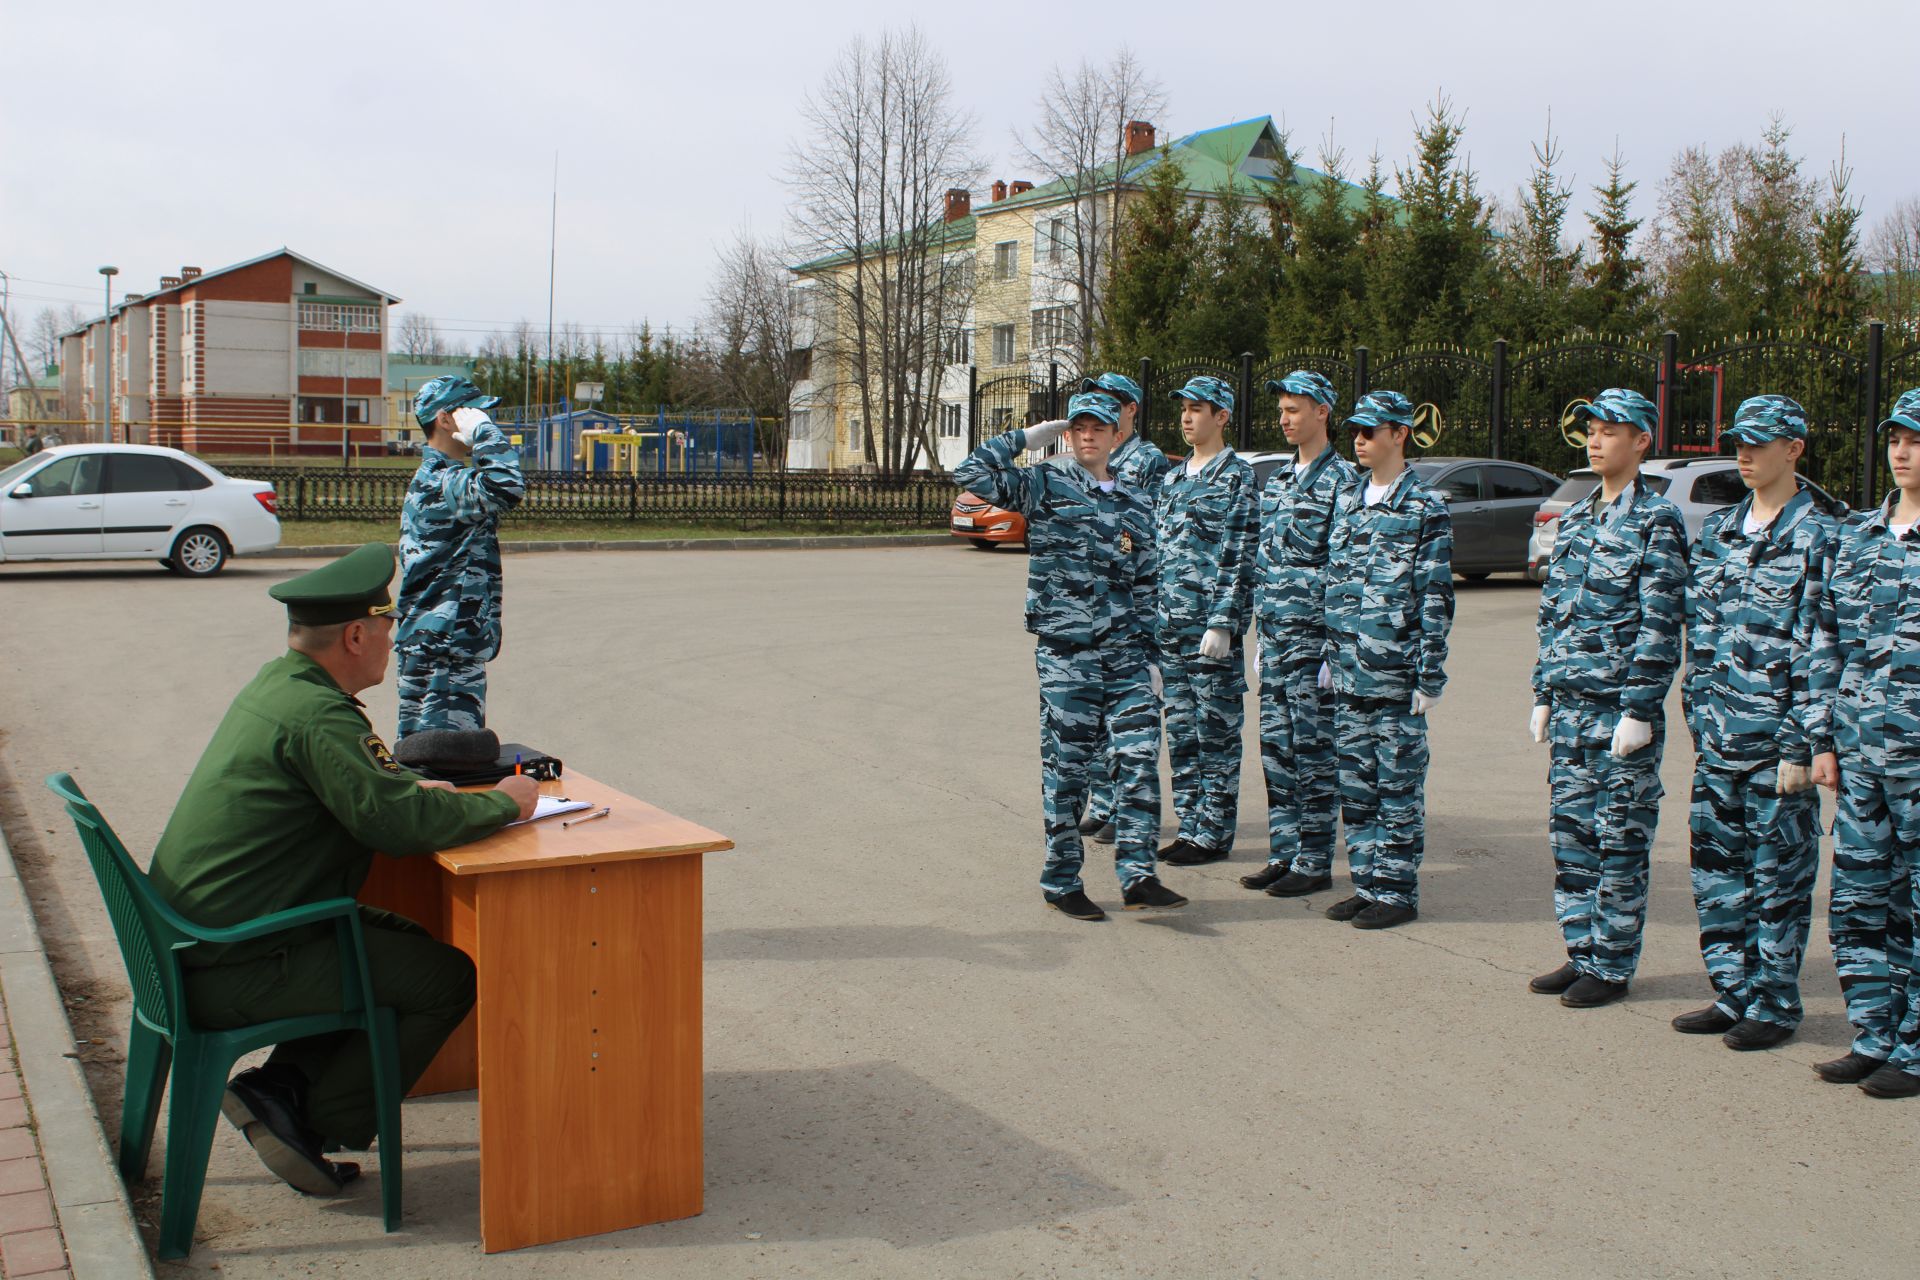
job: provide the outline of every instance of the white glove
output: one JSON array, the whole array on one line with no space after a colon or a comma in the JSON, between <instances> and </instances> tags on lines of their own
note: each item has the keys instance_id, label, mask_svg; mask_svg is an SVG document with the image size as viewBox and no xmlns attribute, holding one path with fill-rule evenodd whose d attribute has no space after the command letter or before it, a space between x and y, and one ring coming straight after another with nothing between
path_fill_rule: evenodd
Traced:
<instances>
[{"instance_id":1,"label":"white glove","mask_svg":"<svg viewBox=\"0 0 1920 1280\"><path fill-rule=\"evenodd\" d=\"M1614 757L1622 759L1650 745L1653 736L1650 723L1623 715L1618 721L1611 740L1610 752Z\"/></svg>"},{"instance_id":2,"label":"white glove","mask_svg":"<svg viewBox=\"0 0 1920 1280\"><path fill-rule=\"evenodd\" d=\"M1070 425L1068 420L1052 420L1025 428L1025 444L1027 449L1033 450L1045 448L1062 438Z\"/></svg>"},{"instance_id":3,"label":"white glove","mask_svg":"<svg viewBox=\"0 0 1920 1280\"><path fill-rule=\"evenodd\" d=\"M475 430L481 425L490 421L488 415L483 411L466 406L451 411L455 426L453 438L465 447L471 447Z\"/></svg>"},{"instance_id":4,"label":"white glove","mask_svg":"<svg viewBox=\"0 0 1920 1280\"><path fill-rule=\"evenodd\" d=\"M1316 677L1316 687L1321 690L1329 690L1332 686L1332 674L1329 664L1323 660Z\"/></svg>"},{"instance_id":5,"label":"white glove","mask_svg":"<svg viewBox=\"0 0 1920 1280\"><path fill-rule=\"evenodd\" d=\"M1228 657L1231 650L1230 634L1227 629L1219 627L1208 627L1201 639L1198 651L1199 657L1216 660Z\"/></svg>"},{"instance_id":6,"label":"white glove","mask_svg":"<svg viewBox=\"0 0 1920 1280\"><path fill-rule=\"evenodd\" d=\"M1440 701L1440 695L1427 695L1416 689L1412 696L1410 711L1414 715L1423 716Z\"/></svg>"},{"instance_id":7,"label":"white glove","mask_svg":"<svg viewBox=\"0 0 1920 1280\"><path fill-rule=\"evenodd\" d=\"M1534 744L1544 744L1547 740L1550 715L1550 708L1546 705L1538 705L1533 708L1529 722L1529 732Z\"/></svg>"},{"instance_id":8,"label":"white glove","mask_svg":"<svg viewBox=\"0 0 1920 1280\"><path fill-rule=\"evenodd\" d=\"M1777 777L1776 790L1780 795L1790 795L1809 789L1813 784L1812 771L1810 766L1780 761L1777 767Z\"/></svg>"},{"instance_id":9,"label":"white glove","mask_svg":"<svg viewBox=\"0 0 1920 1280\"><path fill-rule=\"evenodd\" d=\"M1149 666L1150 687L1156 698L1163 697L1164 687L1161 672L1159 666Z\"/></svg>"}]
</instances>

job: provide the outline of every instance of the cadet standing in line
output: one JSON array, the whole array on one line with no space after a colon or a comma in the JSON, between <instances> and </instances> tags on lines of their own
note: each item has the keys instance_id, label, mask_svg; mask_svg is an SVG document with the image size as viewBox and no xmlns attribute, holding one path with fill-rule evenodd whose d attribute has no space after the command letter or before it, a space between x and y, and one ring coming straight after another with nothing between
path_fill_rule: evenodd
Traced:
<instances>
[{"instance_id":1,"label":"cadet standing in line","mask_svg":"<svg viewBox=\"0 0 1920 1280\"><path fill-rule=\"evenodd\" d=\"M1120 418L1116 428L1117 443L1109 462L1109 469L1115 479L1151 503L1169 463L1164 453L1136 430L1142 391L1132 379L1118 373L1104 373L1082 380L1082 392L1105 393L1120 404ZM1096 842L1111 843L1115 841L1113 772L1110 749L1103 749L1094 764L1087 811L1078 828ZM1157 767L1153 778L1158 786Z\"/></svg>"},{"instance_id":2,"label":"cadet standing in line","mask_svg":"<svg viewBox=\"0 0 1920 1280\"><path fill-rule=\"evenodd\" d=\"M1148 673L1154 655L1151 628L1155 562L1151 513L1144 498L1113 479L1108 466L1121 407L1108 395L1085 392L1069 400L1069 420L1003 434L985 442L954 471L960 487L1001 507L1021 512L1027 521L1030 553L1025 628L1037 636L1036 659L1040 689L1042 788L1047 854L1041 881L1045 903L1077 920L1101 920L1105 913L1087 897L1081 878L1083 850L1077 823L1085 804L1090 766L1110 738L1116 778L1116 865L1126 910L1183 907L1188 900L1164 887L1155 874L1154 844L1159 824L1159 717ZM1016 466L1023 451L1047 446L1064 434L1070 437L1074 466Z\"/></svg>"},{"instance_id":3,"label":"cadet standing in line","mask_svg":"<svg viewBox=\"0 0 1920 1280\"><path fill-rule=\"evenodd\" d=\"M484 411L498 402L461 377L448 376L431 380L415 395L414 414L427 440L403 505L399 548L402 567L399 626L395 636L399 681L399 738L424 730L477 730L486 727L486 665L501 647L502 575L497 530L502 516L520 502L525 486L516 449Z\"/></svg>"},{"instance_id":4,"label":"cadet standing in line","mask_svg":"<svg viewBox=\"0 0 1920 1280\"><path fill-rule=\"evenodd\" d=\"M1252 468L1223 440L1234 410L1234 393L1222 379L1199 375L1172 394L1182 402L1182 433L1192 452L1182 465L1166 471L1154 500L1159 574L1157 640L1163 677L1168 754L1179 827L1176 839L1160 851L1161 859L1173 865L1198 865L1229 857L1236 829L1246 685L1243 639L1251 606L1252 564L1257 518Z\"/></svg>"},{"instance_id":5,"label":"cadet standing in line","mask_svg":"<svg viewBox=\"0 0 1920 1280\"><path fill-rule=\"evenodd\" d=\"M1686 600L1684 707L1697 754L1690 810L1692 883L1706 968L1715 993L1714 1004L1672 1019L1675 1030L1691 1034L1722 1034L1728 1048L1767 1049L1790 1039L1802 1018L1799 984L1818 865L1818 804L1813 787L1814 744L1830 737L1825 723L1837 674L1832 633L1823 621L1837 527L1794 474L1808 439L1805 410L1790 398L1765 394L1743 401L1725 438L1736 442L1741 478L1751 492L1739 505L1710 514L1694 546Z\"/></svg>"},{"instance_id":6,"label":"cadet standing in line","mask_svg":"<svg viewBox=\"0 0 1920 1280\"><path fill-rule=\"evenodd\" d=\"M383 544L369 544L343 558L268 589L289 610L288 652L264 665L237 697L203 753L157 845L150 872L155 890L186 918L205 927L227 927L274 912L359 893L376 849L394 856L424 855L475 840L533 812L538 787L532 778L507 777L493 790L468 795L422 780L396 763L353 695L384 682L391 648L393 552ZM326 1160L326 1144L365 1150L376 1136L372 1068L364 1035L329 1034L281 1043L263 1066L242 1071L230 1083L222 1108L274 1174L308 1195L332 1195L360 1172L357 1165ZM325 924L248 942L195 946L183 954L187 1007L195 1024L217 1030L340 1009L340 963L333 927ZM401 1092L413 1085L473 1005L475 970L466 956L403 917L363 906L361 918L374 1001L396 1011Z\"/></svg>"},{"instance_id":7,"label":"cadet standing in line","mask_svg":"<svg viewBox=\"0 0 1920 1280\"><path fill-rule=\"evenodd\" d=\"M1359 472L1330 445L1329 430L1336 393L1332 383L1318 372L1297 370L1265 386L1278 396L1283 434L1296 451L1293 464L1276 469L1260 498L1254 610L1259 640L1260 741L1268 804L1269 862L1260 872L1240 878L1241 885L1279 897L1301 896L1329 887L1338 796L1332 691L1320 687L1317 674L1325 653L1325 600L1328 546L1338 496L1356 483Z\"/></svg>"},{"instance_id":8,"label":"cadet standing in line","mask_svg":"<svg viewBox=\"0 0 1920 1280\"><path fill-rule=\"evenodd\" d=\"M1338 499L1328 545L1325 658L1318 671L1318 685L1333 690L1340 793L1354 895L1327 908L1326 917L1364 929L1390 928L1418 918L1418 872L1424 850L1424 780L1429 762L1426 714L1440 700L1453 611L1450 517L1444 502L1420 482L1404 458L1413 423L1413 406L1403 394L1385 389L1362 397L1348 421L1362 477Z\"/></svg>"},{"instance_id":9,"label":"cadet standing in line","mask_svg":"<svg viewBox=\"0 0 1920 1280\"><path fill-rule=\"evenodd\" d=\"M1920 919L1920 528L1920 387L1904 392L1878 429L1888 432L1887 455L1896 489L1874 510L1857 516L1842 527L1829 597L1841 669L1832 718L1838 775L1816 763L1816 781L1838 790L1829 932L1854 1039L1850 1053L1813 1069L1829 1083L1857 1083L1872 1096L1890 1098L1920 1095L1920 976L1916 976L1915 928Z\"/></svg>"},{"instance_id":10,"label":"cadet standing in line","mask_svg":"<svg viewBox=\"0 0 1920 1280\"><path fill-rule=\"evenodd\" d=\"M1556 868L1554 903L1569 958L1560 968L1530 980L1531 991L1559 996L1566 1007L1597 1007L1624 998L1638 962L1646 913L1651 847L1663 791L1659 771L1664 741L1664 698L1678 666L1687 568L1685 527L1678 507L1650 489L1638 471L1651 446L1657 408L1631 389L1609 388L1576 411L1587 424L1589 462L1601 480L1591 499L1564 512L1537 614L1539 654L1533 676L1534 707L1528 728L1535 743L1550 742L1550 840Z\"/></svg>"}]
</instances>

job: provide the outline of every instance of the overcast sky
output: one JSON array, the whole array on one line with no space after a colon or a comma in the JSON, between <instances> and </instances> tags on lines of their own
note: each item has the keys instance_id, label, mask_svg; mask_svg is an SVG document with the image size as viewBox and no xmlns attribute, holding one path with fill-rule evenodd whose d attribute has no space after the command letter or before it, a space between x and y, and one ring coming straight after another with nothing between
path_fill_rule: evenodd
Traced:
<instances>
[{"instance_id":1,"label":"overcast sky","mask_svg":"<svg viewBox=\"0 0 1920 1280\"><path fill-rule=\"evenodd\" d=\"M1487 190L1510 198L1551 115L1583 208L1617 137L1649 220L1659 179L1680 147L1756 140L1772 111L1785 115L1809 172L1823 180L1844 139L1867 229L1897 200L1920 194L1911 66L1920 20L1915 0L1857 3L1497 3L1492 0L1207 6L1118 2L942 5L741 1L609 3L393 0L287 7L234 0L73 5L0 0L0 265L12 278L15 321L56 300L99 310L102 263L122 268L116 292L150 289L185 263L213 269L284 246L402 298L461 341L547 313L549 192L559 151L557 315L590 328L688 327L700 320L714 253L740 227L775 233L784 219L781 171L797 128L796 106L843 43L914 17L949 61L961 104L978 116L977 144L992 177L1019 178L1010 141L1049 66L1130 46L1164 82L1170 101L1161 136L1269 114L1284 122L1309 163L1327 129L1358 165L1377 146L1390 161L1409 154L1413 116L1442 89L1467 113L1466 146Z\"/></svg>"}]
</instances>

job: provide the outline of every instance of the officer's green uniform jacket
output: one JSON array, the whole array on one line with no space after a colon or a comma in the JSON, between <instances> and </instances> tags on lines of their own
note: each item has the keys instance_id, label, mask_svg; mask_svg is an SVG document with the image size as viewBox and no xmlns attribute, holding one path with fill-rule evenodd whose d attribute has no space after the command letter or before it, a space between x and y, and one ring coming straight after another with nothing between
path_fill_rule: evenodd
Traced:
<instances>
[{"instance_id":1,"label":"officer's green uniform jacket","mask_svg":"<svg viewBox=\"0 0 1920 1280\"><path fill-rule=\"evenodd\" d=\"M395 763L354 698L341 689L317 662L291 650L266 664L234 701L195 769L157 847L149 875L157 891L187 918L206 927L223 927L311 902L356 895L367 875L375 849L396 856L431 853L483 837L519 815L516 803L498 791L466 794L419 787L419 777ZM284 934L222 947L197 945L181 957L191 968L248 959L288 947L294 937Z\"/></svg>"}]
</instances>

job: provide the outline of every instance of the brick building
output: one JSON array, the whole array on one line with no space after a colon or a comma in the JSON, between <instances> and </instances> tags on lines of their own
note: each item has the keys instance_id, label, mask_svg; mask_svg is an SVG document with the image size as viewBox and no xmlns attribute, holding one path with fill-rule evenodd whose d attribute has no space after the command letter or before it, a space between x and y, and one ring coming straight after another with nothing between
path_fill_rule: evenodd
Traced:
<instances>
[{"instance_id":1,"label":"brick building","mask_svg":"<svg viewBox=\"0 0 1920 1280\"><path fill-rule=\"evenodd\" d=\"M112 310L112 360L104 361L107 321L100 318L63 335L61 401L66 417L98 424L103 399L110 403L113 435L205 452L340 451L346 433L356 448L379 449L388 412L386 354L389 310L398 299L284 248L210 273L191 266L162 279L151 294L128 293Z\"/></svg>"}]
</instances>

